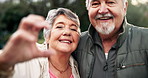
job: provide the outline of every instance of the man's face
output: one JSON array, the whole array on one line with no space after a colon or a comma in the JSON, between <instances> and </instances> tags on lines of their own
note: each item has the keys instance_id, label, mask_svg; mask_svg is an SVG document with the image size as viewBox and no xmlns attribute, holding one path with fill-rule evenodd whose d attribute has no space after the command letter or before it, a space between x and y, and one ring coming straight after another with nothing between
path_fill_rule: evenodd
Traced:
<instances>
[{"instance_id":1,"label":"man's face","mask_svg":"<svg viewBox=\"0 0 148 78\"><path fill-rule=\"evenodd\" d=\"M91 23L99 33L104 34L109 34L114 31L117 31L120 27L123 21L124 17L126 14L127 5L124 5L123 0L93 0L90 2L90 6L88 8L88 12L89 18Z\"/></svg>"}]
</instances>

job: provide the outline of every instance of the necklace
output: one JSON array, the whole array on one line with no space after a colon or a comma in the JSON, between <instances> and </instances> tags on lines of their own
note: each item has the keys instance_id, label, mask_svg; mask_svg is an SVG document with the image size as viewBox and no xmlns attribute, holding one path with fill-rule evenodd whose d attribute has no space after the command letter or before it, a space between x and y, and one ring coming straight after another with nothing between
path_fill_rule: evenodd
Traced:
<instances>
[{"instance_id":1,"label":"necklace","mask_svg":"<svg viewBox=\"0 0 148 78\"><path fill-rule=\"evenodd\" d=\"M57 68L54 64L51 63L53 62L50 62L53 67L58 71L61 73L59 74L62 74L67 71L69 67L69 62L65 70L61 70Z\"/></svg>"}]
</instances>

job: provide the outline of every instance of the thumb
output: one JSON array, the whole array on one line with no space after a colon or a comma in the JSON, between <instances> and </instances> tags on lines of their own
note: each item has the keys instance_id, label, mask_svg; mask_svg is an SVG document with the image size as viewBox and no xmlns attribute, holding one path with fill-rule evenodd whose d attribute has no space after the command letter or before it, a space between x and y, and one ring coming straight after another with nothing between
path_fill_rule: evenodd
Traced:
<instances>
[{"instance_id":1,"label":"thumb","mask_svg":"<svg viewBox=\"0 0 148 78\"><path fill-rule=\"evenodd\" d=\"M50 57L52 54L53 53L49 50L43 50L39 51L38 55L35 57Z\"/></svg>"}]
</instances>

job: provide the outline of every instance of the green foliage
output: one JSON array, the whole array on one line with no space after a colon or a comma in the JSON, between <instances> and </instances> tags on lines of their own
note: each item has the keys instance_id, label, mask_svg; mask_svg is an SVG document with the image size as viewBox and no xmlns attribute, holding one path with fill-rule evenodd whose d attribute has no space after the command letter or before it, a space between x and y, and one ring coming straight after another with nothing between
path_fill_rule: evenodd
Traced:
<instances>
[{"instance_id":1,"label":"green foliage","mask_svg":"<svg viewBox=\"0 0 148 78\"><path fill-rule=\"evenodd\" d=\"M148 6L145 4L141 4L135 5L135 6L130 3L132 1L130 0L129 1L129 2L127 14L127 18L129 23L139 26L144 27L148 27Z\"/></svg>"},{"instance_id":2,"label":"green foliage","mask_svg":"<svg viewBox=\"0 0 148 78\"><path fill-rule=\"evenodd\" d=\"M81 27L81 31L86 31L90 23L88 17L87 11L85 7L85 0L39 0L36 2L35 2L32 0L7 0L6 2L2 3L0 3L0 47L1 49L6 42L12 33L16 30L21 19L31 13L34 14L38 14L43 16L46 17L47 13L50 9L61 7L69 8L70 9L78 15L80 19ZM130 0L129 1L129 5L127 13L127 17L128 21L129 22L136 25L143 26L148 26L148 8L147 4L143 5L142 4L137 6L133 6L130 2L132 1ZM42 32L39 36L39 41L37 42L41 43L45 40L43 40ZM13 1L20 1L20 3L13 3Z\"/></svg>"}]
</instances>

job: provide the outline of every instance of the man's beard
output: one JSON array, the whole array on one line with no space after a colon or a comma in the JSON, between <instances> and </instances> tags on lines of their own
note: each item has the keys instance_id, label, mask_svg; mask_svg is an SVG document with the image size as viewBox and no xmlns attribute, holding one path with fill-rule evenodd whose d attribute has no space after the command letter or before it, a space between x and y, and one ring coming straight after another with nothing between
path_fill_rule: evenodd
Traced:
<instances>
[{"instance_id":1,"label":"man's beard","mask_svg":"<svg viewBox=\"0 0 148 78\"><path fill-rule=\"evenodd\" d=\"M110 23L108 22L102 22L101 21L100 26L95 26L95 28L97 31L98 32L102 34L108 35L109 34L114 30L115 26L116 25L110 25ZM110 19L112 18L113 20L114 16L112 14L108 13L106 14L97 14L95 17L96 20L105 19L103 18Z\"/></svg>"},{"instance_id":2,"label":"man's beard","mask_svg":"<svg viewBox=\"0 0 148 78\"><path fill-rule=\"evenodd\" d=\"M116 25L109 25L109 23L105 22L103 22L103 24L102 22L100 26L95 26L95 28L97 31L98 32L102 34L108 35L109 34L114 30L115 26Z\"/></svg>"}]
</instances>

